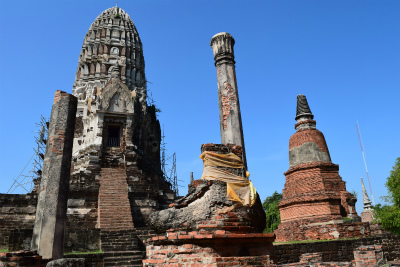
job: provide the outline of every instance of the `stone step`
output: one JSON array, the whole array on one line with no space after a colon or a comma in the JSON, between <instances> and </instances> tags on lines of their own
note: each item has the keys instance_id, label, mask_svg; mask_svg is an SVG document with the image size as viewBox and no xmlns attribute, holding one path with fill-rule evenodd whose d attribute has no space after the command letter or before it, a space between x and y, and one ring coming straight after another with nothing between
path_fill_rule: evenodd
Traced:
<instances>
[{"instance_id":1,"label":"stone step","mask_svg":"<svg viewBox=\"0 0 400 267\"><path fill-rule=\"evenodd\" d=\"M136 236L137 234L135 230L133 229L127 230L129 229L117 230L108 230L102 229L100 235L100 236L105 237L112 237L129 236Z\"/></svg>"},{"instance_id":2,"label":"stone step","mask_svg":"<svg viewBox=\"0 0 400 267\"><path fill-rule=\"evenodd\" d=\"M142 264L142 260L138 261L134 261L122 262L114 262L104 263L103 267L116 267L114 266L122 267L126 266L127 267L136 267L143 266Z\"/></svg>"},{"instance_id":3,"label":"stone step","mask_svg":"<svg viewBox=\"0 0 400 267\"><path fill-rule=\"evenodd\" d=\"M106 258L111 257L118 257L135 256L141 256L145 255L143 253L145 252L137 250L133 250L131 251L113 251L103 252L103 256Z\"/></svg>"},{"instance_id":4,"label":"stone step","mask_svg":"<svg viewBox=\"0 0 400 267\"><path fill-rule=\"evenodd\" d=\"M133 261L142 260L142 255L138 255L134 256L126 256L112 257L108 257L104 258L104 263L109 262L114 262L129 261Z\"/></svg>"},{"instance_id":5,"label":"stone step","mask_svg":"<svg viewBox=\"0 0 400 267\"><path fill-rule=\"evenodd\" d=\"M129 201L127 187L128 189L126 170L124 169L103 168L100 173L99 208L100 206L100 227L111 230L122 230L132 228L134 227L132 220L131 206Z\"/></svg>"},{"instance_id":6,"label":"stone step","mask_svg":"<svg viewBox=\"0 0 400 267\"><path fill-rule=\"evenodd\" d=\"M137 242L137 240L138 240L136 236L135 237L131 237L130 236L126 237L121 237L117 238L119 237L112 238L106 237L102 238L104 244L105 243L122 242Z\"/></svg>"},{"instance_id":7,"label":"stone step","mask_svg":"<svg viewBox=\"0 0 400 267\"><path fill-rule=\"evenodd\" d=\"M135 248L136 248L136 247L138 243L137 241L132 241L134 242L125 241L127 242L114 242L106 243L102 243L102 246L127 246L131 246Z\"/></svg>"},{"instance_id":8,"label":"stone step","mask_svg":"<svg viewBox=\"0 0 400 267\"><path fill-rule=\"evenodd\" d=\"M108 234L104 234L102 231L100 235L102 237L111 238L128 237L136 237L137 235L137 233L118 233L112 234L114 233L109 234L108 232ZM127 232L131 230L119 230L121 231L125 231ZM114 232L118 232L120 231L116 231Z\"/></svg>"},{"instance_id":9,"label":"stone step","mask_svg":"<svg viewBox=\"0 0 400 267\"><path fill-rule=\"evenodd\" d=\"M137 261L139 262L115 262L117 263L112 262L108 263L104 263L103 267L116 267L114 266L123 267L140 267L138 266L142 267L143 266L141 262L142 261Z\"/></svg>"},{"instance_id":10,"label":"stone step","mask_svg":"<svg viewBox=\"0 0 400 267\"><path fill-rule=\"evenodd\" d=\"M103 242L101 243L106 244L123 243L127 243L131 244L139 242L137 241L139 240L135 237L136 238L127 238L121 239L123 238L119 239L115 238L116 239L109 239L103 240Z\"/></svg>"},{"instance_id":11,"label":"stone step","mask_svg":"<svg viewBox=\"0 0 400 267\"><path fill-rule=\"evenodd\" d=\"M138 246L125 246L127 245L121 246L117 246L111 245L113 246L101 246L102 250L103 251L105 252L118 250L121 251L126 251L124 250L128 251L133 250L138 248Z\"/></svg>"}]
</instances>

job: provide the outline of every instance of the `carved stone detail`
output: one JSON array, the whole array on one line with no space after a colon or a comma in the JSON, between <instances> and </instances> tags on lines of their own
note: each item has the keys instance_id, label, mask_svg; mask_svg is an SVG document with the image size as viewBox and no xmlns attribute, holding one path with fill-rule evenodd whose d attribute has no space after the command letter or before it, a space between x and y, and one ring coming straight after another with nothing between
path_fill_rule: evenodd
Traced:
<instances>
[{"instance_id":1,"label":"carved stone detail","mask_svg":"<svg viewBox=\"0 0 400 267\"><path fill-rule=\"evenodd\" d=\"M131 93L126 85L116 78L111 81L111 84L106 85L101 96L99 108L101 110L108 111L111 105L111 104L119 106L120 112L127 112L132 113L134 112L133 107L133 103ZM114 101L118 101L117 103Z\"/></svg>"}]
</instances>

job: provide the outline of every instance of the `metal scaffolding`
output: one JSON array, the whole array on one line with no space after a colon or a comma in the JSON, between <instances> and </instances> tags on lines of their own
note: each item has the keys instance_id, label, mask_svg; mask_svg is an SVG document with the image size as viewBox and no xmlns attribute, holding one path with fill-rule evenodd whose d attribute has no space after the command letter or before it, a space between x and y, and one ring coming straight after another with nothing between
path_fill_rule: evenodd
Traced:
<instances>
[{"instance_id":1,"label":"metal scaffolding","mask_svg":"<svg viewBox=\"0 0 400 267\"><path fill-rule=\"evenodd\" d=\"M15 178L13 183L7 192L7 194L11 194L15 191L23 193L29 193L33 190L34 184L33 180L41 177L44 157L47 140L48 129L49 123L49 119L45 118L42 115L39 123L36 123L36 127L40 130L34 132L38 134L35 137L36 147L33 154L23 169L20 173L17 178ZM32 164L32 168L27 170L27 166Z\"/></svg>"},{"instance_id":2,"label":"metal scaffolding","mask_svg":"<svg viewBox=\"0 0 400 267\"><path fill-rule=\"evenodd\" d=\"M163 128L163 132L162 132L160 149L161 151L161 168L163 175L164 179L171 184L171 188L174 192L177 197L179 193L179 188L177 176L176 165L176 152L175 154L174 152L172 156L166 156L166 147L164 131L164 126Z\"/></svg>"}]
</instances>

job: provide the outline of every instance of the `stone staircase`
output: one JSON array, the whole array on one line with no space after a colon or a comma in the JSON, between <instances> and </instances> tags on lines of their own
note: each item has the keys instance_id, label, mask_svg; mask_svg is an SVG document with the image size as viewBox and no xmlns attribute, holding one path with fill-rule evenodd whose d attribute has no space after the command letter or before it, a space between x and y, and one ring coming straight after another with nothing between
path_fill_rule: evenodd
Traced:
<instances>
[{"instance_id":1,"label":"stone staircase","mask_svg":"<svg viewBox=\"0 0 400 267\"><path fill-rule=\"evenodd\" d=\"M125 168L102 168L100 174L99 204L99 228L112 231L125 230L133 230L134 228L132 217L131 208L128 196L128 186Z\"/></svg>"},{"instance_id":2,"label":"stone staircase","mask_svg":"<svg viewBox=\"0 0 400 267\"><path fill-rule=\"evenodd\" d=\"M125 168L102 168L100 175L99 206L99 225L101 229L100 235L101 241L101 250L103 251L104 267L124 266L127 267L137 267L142 266L142 260L145 256L145 252L142 247L133 223L131 209L128 196L128 186Z\"/></svg>"},{"instance_id":3,"label":"stone staircase","mask_svg":"<svg viewBox=\"0 0 400 267\"><path fill-rule=\"evenodd\" d=\"M104 258L104 267L120 266L131 267L142 266L142 261L145 256L145 252L141 249L139 240L137 234L135 230L105 231L102 230L100 235L101 239L101 248L103 252Z\"/></svg>"}]
</instances>

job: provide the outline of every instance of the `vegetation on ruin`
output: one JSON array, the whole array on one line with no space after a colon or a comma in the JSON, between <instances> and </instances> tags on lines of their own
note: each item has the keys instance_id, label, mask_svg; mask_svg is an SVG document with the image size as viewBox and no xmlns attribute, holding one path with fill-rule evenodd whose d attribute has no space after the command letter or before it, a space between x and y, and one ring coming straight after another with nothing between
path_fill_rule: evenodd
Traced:
<instances>
[{"instance_id":1,"label":"vegetation on ruin","mask_svg":"<svg viewBox=\"0 0 400 267\"><path fill-rule=\"evenodd\" d=\"M263 232L266 233L273 233L275 229L277 229L281 221L280 218L280 213L278 207L278 205L280 201L283 197L282 193L278 193L276 190L273 194L265 199L262 205L264 210L266 213L266 227Z\"/></svg>"},{"instance_id":2,"label":"vegetation on ruin","mask_svg":"<svg viewBox=\"0 0 400 267\"><path fill-rule=\"evenodd\" d=\"M92 251L80 252L74 252L64 253L64 255L74 255L89 254L95 254L104 253L100 250L96 251Z\"/></svg>"},{"instance_id":3,"label":"vegetation on ruin","mask_svg":"<svg viewBox=\"0 0 400 267\"><path fill-rule=\"evenodd\" d=\"M148 106L148 112L151 116L156 117L156 114L161 112L161 109L160 109L153 104L153 105Z\"/></svg>"},{"instance_id":4,"label":"vegetation on ruin","mask_svg":"<svg viewBox=\"0 0 400 267\"><path fill-rule=\"evenodd\" d=\"M388 195L381 198L388 204L383 205L377 204L374 208L374 222L382 224L383 229L387 230L395 234L400 235L400 157L398 157L388 178L385 185L388 190Z\"/></svg>"},{"instance_id":5,"label":"vegetation on ruin","mask_svg":"<svg viewBox=\"0 0 400 267\"><path fill-rule=\"evenodd\" d=\"M358 198L358 192L354 190L353 189L350 193L354 195L355 198Z\"/></svg>"},{"instance_id":6,"label":"vegetation on ruin","mask_svg":"<svg viewBox=\"0 0 400 267\"><path fill-rule=\"evenodd\" d=\"M353 218L343 217L343 221L344 223L348 222L352 222L355 220Z\"/></svg>"}]
</instances>

